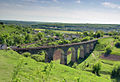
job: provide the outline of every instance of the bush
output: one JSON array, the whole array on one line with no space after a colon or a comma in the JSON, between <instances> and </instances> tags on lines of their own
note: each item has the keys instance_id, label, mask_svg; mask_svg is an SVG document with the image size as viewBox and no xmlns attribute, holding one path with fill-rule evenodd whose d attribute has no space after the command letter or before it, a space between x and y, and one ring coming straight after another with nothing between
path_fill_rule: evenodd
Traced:
<instances>
[{"instance_id":1,"label":"bush","mask_svg":"<svg viewBox=\"0 0 120 82\"><path fill-rule=\"evenodd\" d=\"M83 41L81 42L86 41L90 40L90 37L86 36L88 37L86 37L81 40Z\"/></svg>"},{"instance_id":2,"label":"bush","mask_svg":"<svg viewBox=\"0 0 120 82\"><path fill-rule=\"evenodd\" d=\"M115 78L120 77L120 65L118 65L114 67L111 74L111 78Z\"/></svg>"},{"instance_id":3,"label":"bush","mask_svg":"<svg viewBox=\"0 0 120 82\"><path fill-rule=\"evenodd\" d=\"M96 44L95 49L96 50L105 50L106 46L106 44Z\"/></svg>"},{"instance_id":4,"label":"bush","mask_svg":"<svg viewBox=\"0 0 120 82\"><path fill-rule=\"evenodd\" d=\"M26 52L22 54L24 57L30 57L31 55L31 53L27 52Z\"/></svg>"},{"instance_id":5,"label":"bush","mask_svg":"<svg viewBox=\"0 0 120 82\"><path fill-rule=\"evenodd\" d=\"M119 39L119 36L113 36L114 39Z\"/></svg>"},{"instance_id":6,"label":"bush","mask_svg":"<svg viewBox=\"0 0 120 82\"><path fill-rule=\"evenodd\" d=\"M72 67L72 68L76 68L78 64L76 63L74 63Z\"/></svg>"},{"instance_id":7,"label":"bush","mask_svg":"<svg viewBox=\"0 0 120 82\"><path fill-rule=\"evenodd\" d=\"M68 40L59 40L56 42L60 45L66 44L70 44L71 42Z\"/></svg>"},{"instance_id":8,"label":"bush","mask_svg":"<svg viewBox=\"0 0 120 82\"><path fill-rule=\"evenodd\" d=\"M115 47L120 48L120 42L116 42L115 45Z\"/></svg>"},{"instance_id":9,"label":"bush","mask_svg":"<svg viewBox=\"0 0 120 82\"><path fill-rule=\"evenodd\" d=\"M37 54L33 55L30 57L38 62L44 62L45 60L45 55L40 55Z\"/></svg>"},{"instance_id":10,"label":"bush","mask_svg":"<svg viewBox=\"0 0 120 82\"><path fill-rule=\"evenodd\" d=\"M70 42L75 43L81 42L81 40L76 38L77 39L74 39Z\"/></svg>"},{"instance_id":11,"label":"bush","mask_svg":"<svg viewBox=\"0 0 120 82\"><path fill-rule=\"evenodd\" d=\"M101 64L99 63L97 63L93 65L93 73L99 76L100 74L99 73L101 69Z\"/></svg>"},{"instance_id":12,"label":"bush","mask_svg":"<svg viewBox=\"0 0 120 82\"><path fill-rule=\"evenodd\" d=\"M107 48L106 49L105 55L106 53L107 55L111 53L112 51L110 47L109 47Z\"/></svg>"},{"instance_id":13,"label":"bush","mask_svg":"<svg viewBox=\"0 0 120 82\"><path fill-rule=\"evenodd\" d=\"M56 42L50 42L49 41L48 46L54 45L58 45L58 43Z\"/></svg>"}]
</instances>

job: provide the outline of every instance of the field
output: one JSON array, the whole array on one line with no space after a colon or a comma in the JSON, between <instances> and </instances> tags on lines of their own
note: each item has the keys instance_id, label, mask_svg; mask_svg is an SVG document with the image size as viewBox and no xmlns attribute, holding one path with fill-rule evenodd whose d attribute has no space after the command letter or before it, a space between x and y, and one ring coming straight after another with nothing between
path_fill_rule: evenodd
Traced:
<instances>
[{"instance_id":1,"label":"field","mask_svg":"<svg viewBox=\"0 0 120 82\"><path fill-rule=\"evenodd\" d=\"M73 31L66 31L62 30L64 31L60 30L54 30L52 31L63 33L76 34L78 32L76 31L77 32ZM37 31L45 31L45 29L34 29ZM78 33L80 33L79 31Z\"/></svg>"}]
</instances>

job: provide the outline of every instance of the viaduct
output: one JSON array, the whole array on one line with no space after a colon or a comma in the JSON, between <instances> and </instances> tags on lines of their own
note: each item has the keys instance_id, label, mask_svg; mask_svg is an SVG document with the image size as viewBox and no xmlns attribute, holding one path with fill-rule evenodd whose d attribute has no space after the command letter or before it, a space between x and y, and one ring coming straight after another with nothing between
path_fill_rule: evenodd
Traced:
<instances>
[{"instance_id":1,"label":"viaduct","mask_svg":"<svg viewBox=\"0 0 120 82\"><path fill-rule=\"evenodd\" d=\"M11 48L14 50L18 52L18 53L29 52L32 54L37 54L42 50L44 50L46 54L45 55L45 62L51 62L49 61L53 60L54 52L59 49L63 51L61 53L60 64L68 65L67 64L67 53L69 48L73 49L72 50L71 62L76 62L78 57L77 58L78 54L78 49L80 49L80 51L79 58L83 58L93 50L98 40L96 39L97 40L92 40L83 42L75 43L62 45L52 46L44 46L40 47L28 48Z\"/></svg>"}]
</instances>

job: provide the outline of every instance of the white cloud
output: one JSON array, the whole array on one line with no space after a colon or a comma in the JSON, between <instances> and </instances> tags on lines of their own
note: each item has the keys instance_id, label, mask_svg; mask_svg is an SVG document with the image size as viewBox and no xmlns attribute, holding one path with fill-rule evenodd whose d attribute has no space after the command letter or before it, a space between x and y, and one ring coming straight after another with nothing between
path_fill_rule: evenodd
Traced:
<instances>
[{"instance_id":1,"label":"white cloud","mask_svg":"<svg viewBox=\"0 0 120 82\"><path fill-rule=\"evenodd\" d=\"M103 2L102 5L106 7L112 8L116 8L120 9L120 5L115 4L113 3L107 2Z\"/></svg>"},{"instance_id":2,"label":"white cloud","mask_svg":"<svg viewBox=\"0 0 120 82\"><path fill-rule=\"evenodd\" d=\"M58 2L58 0L53 0L53 2Z\"/></svg>"},{"instance_id":3,"label":"white cloud","mask_svg":"<svg viewBox=\"0 0 120 82\"><path fill-rule=\"evenodd\" d=\"M38 2L38 0L23 0L21 1L32 2Z\"/></svg>"},{"instance_id":4,"label":"white cloud","mask_svg":"<svg viewBox=\"0 0 120 82\"><path fill-rule=\"evenodd\" d=\"M76 2L76 3L80 3L82 1L78 0Z\"/></svg>"}]
</instances>

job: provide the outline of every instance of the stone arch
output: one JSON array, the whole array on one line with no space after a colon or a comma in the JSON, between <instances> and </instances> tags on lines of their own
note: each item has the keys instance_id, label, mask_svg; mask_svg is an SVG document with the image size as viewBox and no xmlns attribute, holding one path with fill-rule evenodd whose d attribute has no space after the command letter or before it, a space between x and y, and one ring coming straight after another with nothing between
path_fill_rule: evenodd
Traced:
<instances>
[{"instance_id":1,"label":"stone arch","mask_svg":"<svg viewBox=\"0 0 120 82\"><path fill-rule=\"evenodd\" d=\"M71 50L71 55L69 55L69 58L70 62L76 62L77 61L77 57L78 53L76 52L78 52L78 48L72 47L71 46L68 50L68 51ZM70 56L71 56L71 57L70 58Z\"/></svg>"},{"instance_id":2,"label":"stone arch","mask_svg":"<svg viewBox=\"0 0 120 82\"><path fill-rule=\"evenodd\" d=\"M79 59L80 58L84 58L85 54L84 51L85 53L84 49L85 50L82 44L80 47Z\"/></svg>"},{"instance_id":3,"label":"stone arch","mask_svg":"<svg viewBox=\"0 0 120 82\"><path fill-rule=\"evenodd\" d=\"M90 52L91 51L94 49L94 43L89 43Z\"/></svg>"},{"instance_id":4,"label":"stone arch","mask_svg":"<svg viewBox=\"0 0 120 82\"><path fill-rule=\"evenodd\" d=\"M90 50L90 45L88 44L86 44L86 54L89 54Z\"/></svg>"},{"instance_id":5,"label":"stone arch","mask_svg":"<svg viewBox=\"0 0 120 82\"><path fill-rule=\"evenodd\" d=\"M61 59L61 54L64 54L64 50L63 50L59 48L55 50L53 54L53 60L55 60L56 61Z\"/></svg>"}]
</instances>

